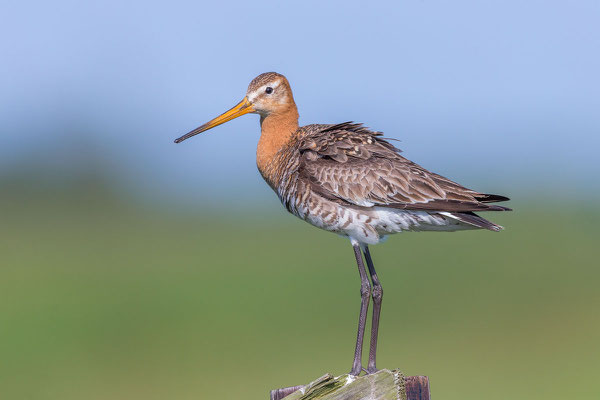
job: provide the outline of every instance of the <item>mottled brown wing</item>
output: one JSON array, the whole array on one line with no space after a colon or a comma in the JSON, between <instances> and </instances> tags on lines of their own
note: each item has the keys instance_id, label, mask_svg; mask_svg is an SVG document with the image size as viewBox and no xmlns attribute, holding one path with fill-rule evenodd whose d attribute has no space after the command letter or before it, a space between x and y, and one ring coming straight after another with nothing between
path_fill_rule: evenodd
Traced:
<instances>
[{"instance_id":1,"label":"mottled brown wing","mask_svg":"<svg viewBox=\"0 0 600 400\"><path fill-rule=\"evenodd\" d=\"M359 124L345 123L326 127L301 139L298 149L302 153L299 168L300 179L306 180L314 191L329 199L360 206L383 206L401 209L458 212L497 210L506 210L507 208L486 203L491 202L509 200L502 196L483 194L466 188L444 177L428 171L400 155L400 151L382 137L381 133L368 130Z\"/></svg>"}]
</instances>

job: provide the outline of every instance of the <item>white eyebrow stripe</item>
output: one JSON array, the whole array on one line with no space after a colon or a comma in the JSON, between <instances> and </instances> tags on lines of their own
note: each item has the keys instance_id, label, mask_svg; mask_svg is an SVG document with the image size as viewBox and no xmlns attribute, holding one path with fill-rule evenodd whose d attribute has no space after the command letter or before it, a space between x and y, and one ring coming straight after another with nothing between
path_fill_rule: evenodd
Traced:
<instances>
[{"instance_id":1,"label":"white eyebrow stripe","mask_svg":"<svg viewBox=\"0 0 600 400\"><path fill-rule=\"evenodd\" d=\"M253 101L258 95L265 91L266 88L269 87L275 89L281 84L281 80L277 80L277 81L263 85L247 96L249 100L249 101Z\"/></svg>"}]
</instances>

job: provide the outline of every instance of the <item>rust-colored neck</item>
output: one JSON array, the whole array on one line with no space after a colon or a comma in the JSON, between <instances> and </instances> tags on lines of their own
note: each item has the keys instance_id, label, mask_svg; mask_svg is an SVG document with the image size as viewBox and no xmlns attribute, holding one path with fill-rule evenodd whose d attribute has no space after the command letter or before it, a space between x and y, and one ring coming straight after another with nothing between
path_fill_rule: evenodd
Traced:
<instances>
[{"instance_id":1,"label":"rust-colored neck","mask_svg":"<svg viewBox=\"0 0 600 400\"><path fill-rule=\"evenodd\" d=\"M258 143L257 150L257 165L264 177L270 162L279 150L283 148L289 141L298 128L298 119L299 115L295 104L291 103L284 109L273 112L261 118L261 136Z\"/></svg>"}]
</instances>

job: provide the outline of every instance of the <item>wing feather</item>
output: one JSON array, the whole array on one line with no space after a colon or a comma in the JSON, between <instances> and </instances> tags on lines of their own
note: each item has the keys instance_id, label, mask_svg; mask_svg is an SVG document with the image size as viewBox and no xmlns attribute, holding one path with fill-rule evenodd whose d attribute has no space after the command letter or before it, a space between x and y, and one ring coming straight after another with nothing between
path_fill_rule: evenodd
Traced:
<instances>
[{"instance_id":1,"label":"wing feather","mask_svg":"<svg viewBox=\"0 0 600 400\"><path fill-rule=\"evenodd\" d=\"M299 178L307 181L313 190L328 199L359 206L379 206L410 210L419 210L449 212L497 211L510 209L488 203L509 200L503 196L479 193L437 174L430 172L400 155L400 150L383 138L380 132L371 131L360 124L348 122L324 127L301 138L298 147L301 154L299 168Z\"/></svg>"}]
</instances>

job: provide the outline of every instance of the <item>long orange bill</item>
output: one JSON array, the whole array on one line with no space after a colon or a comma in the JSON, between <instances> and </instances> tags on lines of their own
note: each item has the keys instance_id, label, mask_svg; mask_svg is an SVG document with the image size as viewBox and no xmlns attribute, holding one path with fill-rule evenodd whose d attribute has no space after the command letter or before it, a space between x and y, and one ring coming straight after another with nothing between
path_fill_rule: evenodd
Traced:
<instances>
[{"instance_id":1,"label":"long orange bill","mask_svg":"<svg viewBox=\"0 0 600 400\"><path fill-rule=\"evenodd\" d=\"M248 113L254 112L252 105L245 96L245 98L242 101L232 108L224 113L201 126L180 137L175 140L175 143L179 143L191 137L236 118Z\"/></svg>"}]
</instances>

